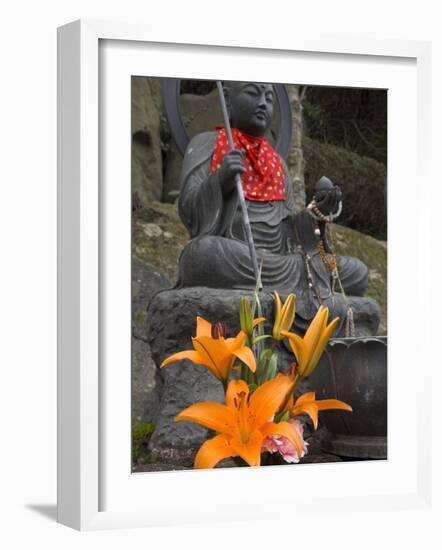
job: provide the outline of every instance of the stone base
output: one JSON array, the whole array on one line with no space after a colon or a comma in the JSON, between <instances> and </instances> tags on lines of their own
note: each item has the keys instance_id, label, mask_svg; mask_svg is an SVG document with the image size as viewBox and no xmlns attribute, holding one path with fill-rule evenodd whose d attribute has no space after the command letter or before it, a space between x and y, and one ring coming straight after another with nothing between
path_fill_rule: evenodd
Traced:
<instances>
[{"instance_id":1,"label":"stone base","mask_svg":"<svg viewBox=\"0 0 442 550\"><path fill-rule=\"evenodd\" d=\"M299 464L316 464L331 463L342 462L342 460L339 456L332 454L323 453L319 454L307 454L300 460Z\"/></svg>"},{"instance_id":2,"label":"stone base","mask_svg":"<svg viewBox=\"0 0 442 550\"><path fill-rule=\"evenodd\" d=\"M239 305L241 296L248 295L252 300L253 292L241 290L229 290L195 287L185 289L161 291L151 301L147 310L147 330L146 339L151 348L152 356L158 367L165 358L176 352L192 348L191 337L195 335L196 327L196 317L200 316L213 323L221 321L228 327L228 336L234 336L240 330L239 315ZM150 440L151 461L188 465L190 458L188 450L198 448L209 435L208 430L196 424L185 422L175 423L174 418L181 410L198 401L212 401L223 402L224 396L222 385L205 367L195 365L189 361L182 361L167 366L159 371L163 383L156 429ZM353 307L357 335L364 336L375 334L379 323L379 308L374 300L367 298L349 298ZM269 292L261 292L260 297L263 313L267 320L265 327L266 331L271 333L274 317L274 304L273 295ZM279 351L279 369L284 372L288 370L294 356L282 345Z\"/></svg>"},{"instance_id":3,"label":"stone base","mask_svg":"<svg viewBox=\"0 0 442 550\"><path fill-rule=\"evenodd\" d=\"M387 459L387 437L377 436L357 436L337 435L323 441L323 449L325 452L332 453L341 457L360 459Z\"/></svg>"}]
</instances>

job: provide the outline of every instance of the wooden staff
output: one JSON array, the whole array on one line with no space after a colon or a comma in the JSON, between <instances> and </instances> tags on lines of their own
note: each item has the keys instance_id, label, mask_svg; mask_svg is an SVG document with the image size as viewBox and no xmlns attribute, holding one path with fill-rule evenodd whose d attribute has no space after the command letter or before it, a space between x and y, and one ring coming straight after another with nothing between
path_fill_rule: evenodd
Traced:
<instances>
[{"instance_id":1,"label":"wooden staff","mask_svg":"<svg viewBox=\"0 0 442 550\"><path fill-rule=\"evenodd\" d=\"M235 180L236 188L239 199L242 214L242 218L251 259L255 277L257 288L261 289L262 287L256 251L252 233L246 204L240 174L236 173ZM224 121L224 125L226 132L230 150L234 150L235 149L225 99L221 82L217 80L217 85L222 112Z\"/></svg>"}]
</instances>

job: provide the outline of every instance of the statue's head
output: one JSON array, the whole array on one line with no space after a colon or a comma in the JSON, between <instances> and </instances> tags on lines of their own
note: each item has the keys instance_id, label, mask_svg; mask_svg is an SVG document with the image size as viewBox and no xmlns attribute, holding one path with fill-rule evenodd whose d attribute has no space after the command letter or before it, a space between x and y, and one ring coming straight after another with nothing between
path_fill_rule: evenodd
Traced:
<instances>
[{"instance_id":1,"label":"statue's head","mask_svg":"<svg viewBox=\"0 0 442 550\"><path fill-rule=\"evenodd\" d=\"M223 87L230 120L232 127L236 128L243 132L257 136L263 136L271 125L275 95L272 84L262 84L250 82L225 82Z\"/></svg>"}]
</instances>

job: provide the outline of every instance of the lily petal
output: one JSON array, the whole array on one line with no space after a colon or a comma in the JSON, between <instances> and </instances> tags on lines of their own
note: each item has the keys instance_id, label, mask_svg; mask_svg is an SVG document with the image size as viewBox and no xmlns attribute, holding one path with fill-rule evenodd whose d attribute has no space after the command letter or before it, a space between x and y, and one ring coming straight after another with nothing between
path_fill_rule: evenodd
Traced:
<instances>
[{"instance_id":1,"label":"lily petal","mask_svg":"<svg viewBox=\"0 0 442 550\"><path fill-rule=\"evenodd\" d=\"M303 443L300 435L297 430L293 425L288 422L282 422L276 423L270 422L261 428L261 431L264 437L272 435L279 435L284 437L288 439L293 446L294 446L299 457L301 457L303 452Z\"/></svg>"},{"instance_id":2,"label":"lily petal","mask_svg":"<svg viewBox=\"0 0 442 550\"><path fill-rule=\"evenodd\" d=\"M205 336L211 337L212 328L212 324L203 318L198 316L197 315L197 320L196 337Z\"/></svg>"},{"instance_id":3,"label":"lily petal","mask_svg":"<svg viewBox=\"0 0 442 550\"><path fill-rule=\"evenodd\" d=\"M318 310L308 328L305 334L303 340L310 356L316 347L319 341L321 335L326 325L328 317L328 308L321 305Z\"/></svg>"},{"instance_id":4,"label":"lily petal","mask_svg":"<svg viewBox=\"0 0 442 550\"><path fill-rule=\"evenodd\" d=\"M256 359L254 354L252 350L248 347L243 347L233 351L233 355L240 359L240 360L247 365L252 372L256 372Z\"/></svg>"},{"instance_id":5,"label":"lily petal","mask_svg":"<svg viewBox=\"0 0 442 550\"><path fill-rule=\"evenodd\" d=\"M291 409L290 416L296 416L302 414L307 414L311 419L313 423L315 431L317 429L318 423L318 410L317 403L312 401L313 402L297 405Z\"/></svg>"},{"instance_id":6,"label":"lily petal","mask_svg":"<svg viewBox=\"0 0 442 550\"><path fill-rule=\"evenodd\" d=\"M260 466L261 454L261 450L263 439L263 435L260 430L254 430L246 443L241 442L237 437L230 439L230 444L235 453L239 455L246 462L251 466Z\"/></svg>"},{"instance_id":7,"label":"lily petal","mask_svg":"<svg viewBox=\"0 0 442 550\"><path fill-rule=\"evenodd\" d=\"M250 398L250 409L254 419L255 424L258 428L272 418L284 402L288 392L292 386L292 380L287 376L279 374L273 379L266 382L257 388Z\"/></svg>"},{"instance_id":8,"label":"lily petal","mask_svg":"<svg viewBox=\"0 0 442 550\"><path fill-rule=\"evenodd\" d=\"M274 291L275 314L275 325L277 321L279 321L281 315L282 303L279 295L277 291Z\"/></svg>"},{"instance_id":9,"label":"lily petal","mask_svg":"<svg viewBox=\"0 0 442 550\"><path fill-rule=\"evenodd\" d=\"M324 399L326 400L321 400L314 402L317 406L318 410L327 410L334 409L345 410L351 412L353 411L352 407L344 402L340 400L334 399Z\"/></svg>"},{"instance_id":10,"label":"lily petal","mask_svg":"<svg viewBox=\"0 0 442 550\"><path fill-rule=\"evenodd\" d=\"M316 366L328 342L334 331L336 326L339 321L339 317L337 317L324 329L319 339L315 348L311 350L312 352L308 367L306 369L304 376L308 377L312 373Z\"/></svg>"},{"instance_id":11,"label":"lily petal","mask_svg":"<svg viewBox=\"0 0 442 550\"><path fill-rule=\"evenodd\" d=\"M267 319L264 317L259 317L253 320L253 327L254 327L261 323L265 321Z\"/></svg>"},{"instance_id":12,"label":"lily petal","mask_svg":"<svg viewBox=\"0 0 442 550\"><path fill-rule=\"evenodd\" d=\"M187 359L195 363L204 364L204 360L197 351L191 350L187 350L175 353L167 358L161 363L160 368L161 368L174 362L182 360Z\"/></svg>"},{"instance_id":13,"label":"lily petal","mask_svg":"<svg viewBox=\"0 0 442 550\"><path fill-rule=\"evenodd\" d=\"M296 399L295 405L297 406L307 403L305 402L310 402L315 401L315 392L306 392Z\"/></svg>"},{"instance_id":14,"label":"lily petal","mask_svg":"<svg viewBox=\"0 0 442 550\"><path fill-rule=\"evenodd\" d=\"M322 410L329 410L336 409L345 410L350 412L352 411L352 407L344 402L336 399L315 400L315 392L307 392L298 398L294 407L291 408L290 415L294 416L305 413L309 415L312 420L315 429L317 429L318 423L318 412Z\"/></svg>"},{"instance_id":15,"label":"lily petal","mask_svg":"<svg viewBox=\"0 0 442 550\"><path fill-rule=\"evenodd\" d=\"M293 352L296 358L298 365L304 365L306 360L307 352L305 344L302 338L297 334L285 331L281 331L281 334L287 337Z\"/></svg>"},{"instance_id":16,"label":"lily petal","mask_svg":"<svg viewBox=\"0 0 442 550\"><path fill-rule=\"evenodd\" d=\"M246 336L245 332L241 331L235 336L237 337L233 338L228 338L224 340L224 342L228 350L231 352L242 347L243 347Z\"/></svg>"},{"instance_id":17,"label":"lily petal","mask_svg":"<svg viewBox=\"0 0 442 550\"><path fill-rule=\"evenodd\" d=\"M199 469L208 469L212 468L221 460L230 457L234 453L225 435L220 434L205 442L200 448L196 456L194 464L194 468Z\"/></svg>"},{"instance_id":18,"label":"lily petal","mask_svg":"<svg viewBox=\"0 0 442 550\"><path fill-rule=\"evenodd\" d=\"M188 421L197 423L205 427L224 434L233 434L235 426L235 417L231 409L225 405L212 402L200 402L192 405L182 411L175 417L175 421Z\"/></svg>"},{"instance_id":19,"label":"lily petal","mask_svg":"<svg viewBox=\"0 0 442 550\"><path fill-rule=\"evenodd\" d=\"M281 327L281 313L282 305L281 300L277 291L275 291L274 294L275 312L274 316L273 337L276 339L278 339L280 333Z\"/></svg>"},{"instance_id":20,"label":"lily petal","mask_svg":"<svg viewBox=\"0 0 442 550\"><path fill-rule=\"evenodd\" d=\"M281 314L280 331L285 330L289 330L293 322L295 315L295 295L290 294L287 298L282 308Z\"/></svg>"},{"instance_id":21,"label":"lily petal","mask_svg":"<svg viewBox=\"0 0 442 550\"><path fill-rule=\"evenodd\" d=\"M225 355L225 349L224 353L220 353L220 349L215 342L218 342L208 337L202 336L204 337L192 338L193 347L198 351L199 356L202 358L201 364L206 365L219 380L225 380L224 373L220 371L219 365L220 361Z\"/></svg>"}]
</instances>

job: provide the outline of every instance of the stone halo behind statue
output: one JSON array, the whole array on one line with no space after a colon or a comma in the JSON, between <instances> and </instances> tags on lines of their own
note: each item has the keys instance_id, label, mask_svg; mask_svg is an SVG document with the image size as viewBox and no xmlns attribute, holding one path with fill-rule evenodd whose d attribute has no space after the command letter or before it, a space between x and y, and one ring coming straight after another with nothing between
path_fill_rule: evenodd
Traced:
<instances>
[{"instance_id":1,"label":"stone halo behind statue","mask_svg":"<svg viewBox=\"0 0 442 550\"><path fill-rule=\"evenodd\" d=\"M181 79L166 78L162 80L162 94L163 102L171 133L179 152L183 157L190 139L184 123L179 100L180 92ZM283 84L273 84L274 89L277 101L277 108L279 112L279 116L280 124L278 136L274 148L283 159L287 158L290 148L292 137L291 107L287 91Z\"/></svg>"}]
</instances>

